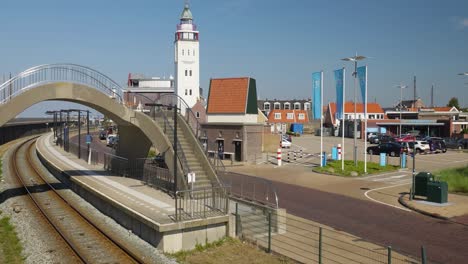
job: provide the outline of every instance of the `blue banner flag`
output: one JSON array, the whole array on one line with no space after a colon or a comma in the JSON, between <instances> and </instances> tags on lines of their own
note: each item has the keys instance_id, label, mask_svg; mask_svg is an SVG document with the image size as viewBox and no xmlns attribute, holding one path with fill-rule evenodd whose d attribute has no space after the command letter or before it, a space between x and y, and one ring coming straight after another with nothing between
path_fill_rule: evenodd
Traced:
<instances>
[{"instance_id":1,"label":"blue banner flag","mask_svg":"<svg viewBox=\"0 0 468 264\"><path fill-rule=\"evenodd\" d=\"M357 73L361 90L363 104L364 106L364 112L367 113L367 95L366 97L367 91L367 66L362 66L357 68Z\"/></svg>"},{"instance_id":2,"label":"blue banner flag","mask_svg":"<svg viewBox=\"0 0 468 264\"><path fill-rule=\"evenodd\" d=\"M312 78L313 98L313 118L316 119L320 119L322 115L321 92L322 94L321 79L321 72L316 72L312 74Z\"/></svg>"},{"instance_id":3,"label":"blue banner flag","mask_svg":"<svg viewBox=\"0 0 468 264\"><path fill-rule=\"evenodd\" d=\"M344 69L334 70L335 79L336 83L336 117L337 119L341 119L343 115L343 91L344 93L343 87L344 89L343 83Z\"/></svg>"}]
</instances>

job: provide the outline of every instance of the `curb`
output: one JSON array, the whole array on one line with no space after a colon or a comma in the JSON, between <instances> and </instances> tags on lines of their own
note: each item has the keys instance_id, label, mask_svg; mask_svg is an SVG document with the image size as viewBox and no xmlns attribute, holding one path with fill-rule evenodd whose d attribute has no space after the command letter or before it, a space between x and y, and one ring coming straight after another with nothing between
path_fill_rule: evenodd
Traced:
<instances>
[{"instance_id":1,"label":"curb","mask_svg":"<svg viewBox=\"0 0 468 264\"><path fill-rule=\"evenodd\" d=\"M411 210L427 216L432 217L437 219L446 220L450 220L450 218L446 217L440 215L435 213L431 213L420 209L415 208L415 207L408 204L404 199L405 196L409 194L407 193L405 193L399 196L398 202L405 207Z\"/></svg>"}]
</instances>

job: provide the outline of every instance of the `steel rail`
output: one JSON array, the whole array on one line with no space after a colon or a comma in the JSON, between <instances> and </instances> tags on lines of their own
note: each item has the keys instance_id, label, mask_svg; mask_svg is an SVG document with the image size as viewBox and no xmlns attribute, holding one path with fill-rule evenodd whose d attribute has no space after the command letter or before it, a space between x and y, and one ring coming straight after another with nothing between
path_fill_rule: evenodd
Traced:
<instances>
[{"instance_id":1,"label":"steel rail","mask_svg":"<svg viewBox=\"0 0 468 264\"><path fill-rule=\"evenodd\" d=\"M89 219L80 212L72 205L50 184L46 181L38 170L33 164L30 154L31 150L35 143L31 143L28 148L26 152L26 157L30 167L34 172L48 187L60 200L60 202L64 203L75 213L81 218L80 221L84 222L90 227L106 241L112 245L117 249L124 255L129 259L135 263L145 263L142 259L127 249L122 244L115 240L110 237L102 231ZM65 240L68 245L75 253L84 263L90 263L83 255L78 248L67 236L64 232L60 231L59 227L56 226L37 200L36 199L19 175L18 167L15 167L16 174L18 178L22 183L29 196L34 202L34 203L41 213L53 227L61 237ZM38 139L36 138L31 139L24 142L15 150L14 161L16 166L16 155L21 147L29 142Z\"/></svg>"}]
</instances>

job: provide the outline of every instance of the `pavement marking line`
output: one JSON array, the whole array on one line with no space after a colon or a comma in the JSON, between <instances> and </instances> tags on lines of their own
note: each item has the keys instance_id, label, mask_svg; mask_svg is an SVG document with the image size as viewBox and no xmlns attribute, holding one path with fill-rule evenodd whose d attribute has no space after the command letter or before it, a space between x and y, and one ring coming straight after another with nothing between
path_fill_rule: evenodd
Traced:
<instances>
[{"instance_id":1,"label":"pavement marking line","mask_svg":"<svg viewBox=\"0 0 468 264\"><path fill-rule=\"evenodd\" d=\"M366 177L358 178L358 180L365 180L374 178L378 178L384 176L393 174L397 174L398 172L399 171L394 171L392 172L384 173L376 175Z\"/></svg>"},{"instance_id":2,"label":"pavement marking line","mask_svg":"<svg viewBox=\"0 0 468 264\"><path fill-rule=\"evenodd\" d=\"M408 176L409 175L396 175L398 176L393 176L382 178L376 179L372 179L372 181L377 182L391 180L401 178Z\"/></svg>"},{"instance_id":3,"label":"pavement marking line","mask_svg":"<svg viewBox=\"0 0 468 264\"><path fill-rule=\"evenodd\" d=\"M410 183L404 183L402 184L401 184L389 186L373 189L366 191L364 194L367 198L375 202L389 206L395 208L406 211L411 212L412 212L411 210L401 207L386 203L383 202L372 198L368 196L368 192L369 193L373 191L379 190L396 187L406 185Z\"/></svg>"}]
</instances>

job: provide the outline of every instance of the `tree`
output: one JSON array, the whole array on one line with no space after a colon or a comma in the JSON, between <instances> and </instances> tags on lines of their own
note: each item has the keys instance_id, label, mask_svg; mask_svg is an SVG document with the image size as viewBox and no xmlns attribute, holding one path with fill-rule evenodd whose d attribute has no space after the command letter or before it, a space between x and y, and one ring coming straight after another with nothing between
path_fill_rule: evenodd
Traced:
<instances>
[{"instance_id":1,"label":"tree","mask_svg":"<svg viewBox=\"0 0 468 264\"><path fill-rule=\"evenodd\" d=\"M454 97L452 97L449 101L447 105L449 107L457 107L455 108L460 109L459 102L458 103L458 98Z\"/></svg>"}]
</instances>

